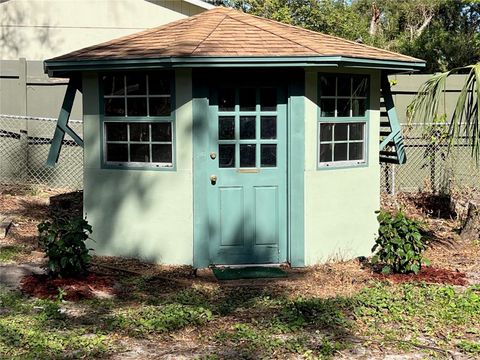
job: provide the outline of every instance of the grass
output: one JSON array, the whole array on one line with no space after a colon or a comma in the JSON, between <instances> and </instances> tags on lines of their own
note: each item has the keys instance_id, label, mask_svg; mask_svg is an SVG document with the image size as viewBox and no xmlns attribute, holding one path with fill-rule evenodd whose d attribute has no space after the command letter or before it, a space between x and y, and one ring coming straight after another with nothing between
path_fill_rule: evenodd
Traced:
<instances>
[{"instance_id":1,"label":"grass","mask_svg":"<svg viewBox=\"0 0 480 360\"><path fill-rule=\"evenodd\" d=\"M153 342L166 341L172 346L180 346L172 339L186 337L188 343L195 343L198 349L209 349L197 356L204 359L226 358L273 358L297 356L308 359L328 359L339 353L349 357L349 352L359 348L368 349L372 344L398 352L415 351L439 358L446 357L450 350L473 356L480 354L480 287L456 288L449 286L417 284L391 285L375 281L355 295L329 298L307 297L289 298L285 295L248 287L218 289L199 285L159 296L155 293L136 293L135 279L131 278L128 282L133 287L128 298L86 300L74 305L85 310L85 314L75 316L61 311L66 305L59 300L34 300L0 288L0 358L59 358L104 357L118 351L123 346L119 339L146 339ZM138 286L144 286L144 279L137 278Z\"/></svg>"},{"instance_id":2,"label":"grass","mask_svg":"<svg viewBox=\"0 0 480 360\"><path fill-rule=\"evenodd\" d=\"M16 245L13 245L9 246L4 246L0 247L0 262L7 262L14 261L17 256L24 252L24 247Z\"/></svg>"}]
</instances>

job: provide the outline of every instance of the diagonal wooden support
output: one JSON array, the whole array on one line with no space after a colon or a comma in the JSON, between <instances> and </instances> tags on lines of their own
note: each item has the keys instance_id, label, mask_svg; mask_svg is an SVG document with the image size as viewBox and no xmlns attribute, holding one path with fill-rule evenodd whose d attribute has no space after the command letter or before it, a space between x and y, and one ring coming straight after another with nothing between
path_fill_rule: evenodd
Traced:
<instances>
[{"instance_id":1,"label":"diagonal wooden support","mask_svg":"<svg viewBox=\"0 0 480 360\"><path fill-rule=\"evenodd\" d=\"M395 106L392 95L387 73L382 73L381 80L381 86L382 94L387 112L388 119L390 124L391 132L380 144L380 151L384 150L388 143L392 141L394 142L395 148L396 153L399 164L405 164L407 160L405 150L401 128L400 123L398 119Z\"/></svg>"},{"instance_id":2,"label":"diagonal wooden support","mask_svg":"<svg viewBox=\"0 0 480 360\"><path fill-rule=\"evenodd\" d=\"M52 167L57 163L62 146L65 135L68 134L78 145L83 147L83 141L68 125L69 120L76 92L79 88L79 81L71 78L68 85L59 115L54 135L52 141L47 160L47 166Z\"/></svg>"}]
</instances>

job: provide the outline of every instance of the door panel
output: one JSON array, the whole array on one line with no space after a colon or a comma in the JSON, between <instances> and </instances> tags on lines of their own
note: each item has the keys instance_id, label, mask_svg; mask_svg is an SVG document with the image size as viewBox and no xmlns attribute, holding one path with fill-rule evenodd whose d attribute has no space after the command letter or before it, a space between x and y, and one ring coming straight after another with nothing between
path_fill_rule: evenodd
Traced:
<instances>
[{"instance_id":1,"label":"door panel","mask_svg":"<svg viewBox=\"0 0 480 360\"><path fill-rule=\"evenodd\" d=\"M286 100L284 88L277 86L211 87L210 98L210 117L208 121L208 148L207 169L209 177L204 179L207 192L207 205L210 242L209 250L211 262L218 264L276 263L286 261L287 207L286 118Z\"/></svg>"}]
</instances>

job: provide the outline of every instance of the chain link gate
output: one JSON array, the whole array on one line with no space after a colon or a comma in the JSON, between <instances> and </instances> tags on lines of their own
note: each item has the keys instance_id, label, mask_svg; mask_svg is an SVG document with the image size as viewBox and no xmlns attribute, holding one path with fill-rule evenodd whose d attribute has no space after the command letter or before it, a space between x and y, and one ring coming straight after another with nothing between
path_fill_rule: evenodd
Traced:
<instances>
[{"instance_id":1,"label":"chain link gate","mask_svg":"<svg viewBox=\"0 0 480 360\"><path fill-rule=\"evenodd\" d=\"M80 190L83 186L83 149L79 146L66 134L57 165L52 168L45 166L56 125L57 119L52 118L30 117L6 115L0 115L0 184L39 184L54 187L62 187ZM76 120L69 120L69 126L82 138L82 121Z\"/></svg>"}]
</instances>

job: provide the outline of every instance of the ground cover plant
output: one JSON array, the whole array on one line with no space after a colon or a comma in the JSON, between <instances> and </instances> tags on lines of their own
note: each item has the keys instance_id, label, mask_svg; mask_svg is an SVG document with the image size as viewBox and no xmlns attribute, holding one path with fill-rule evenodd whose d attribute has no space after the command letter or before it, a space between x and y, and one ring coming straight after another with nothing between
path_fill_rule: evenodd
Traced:
<instances>
[{"instance_id":1,"label":"ground cover plant","mask_svg":"<svg viewBox=\"0 0 480 360\"><path fill-rule=\"evenodd\" d=\"M277 279L218 282L208 270L200 271L196 278L190 268L161 266L123 258L96 257L92 259L90 284L57 279L47 293L32 292L33 296L0 286L0 358L36 359L41 358L103 358L114 359L137 358L246 359L321 359L338 358L361 359L382 359L387 355L420 356L426 358L479 357L480 351L480 276L476 278L480 262L480 246L479 242L459 240L454 230L459 224L454 218L435 216L441 212L426 208L424 199L417 195L383 200L384 209L393 214L402 206L409 218L423 219L434 236L448 241L432 243L425 254L439 273L422 277L426 273L398 275L408 279L400 283L393 275L376 275L369 266L357 260L335 262L304 269L287 269L288 277ZM43 204L43 195L0 195L0 204L8 205L13 213L20 214L18 224L2 246L19 246L22 252L15 254L14 261L44 261L43 255L26 234L25 227L34 232L34 226L52 211L47 201L45 206L31 204ZM93 290L86 296L74 296L87 289L89 284ZM31 208L40 213L31 218L25 210ZM39 283L31 288L42 288Z\"/></svg>"}]
</instances>

